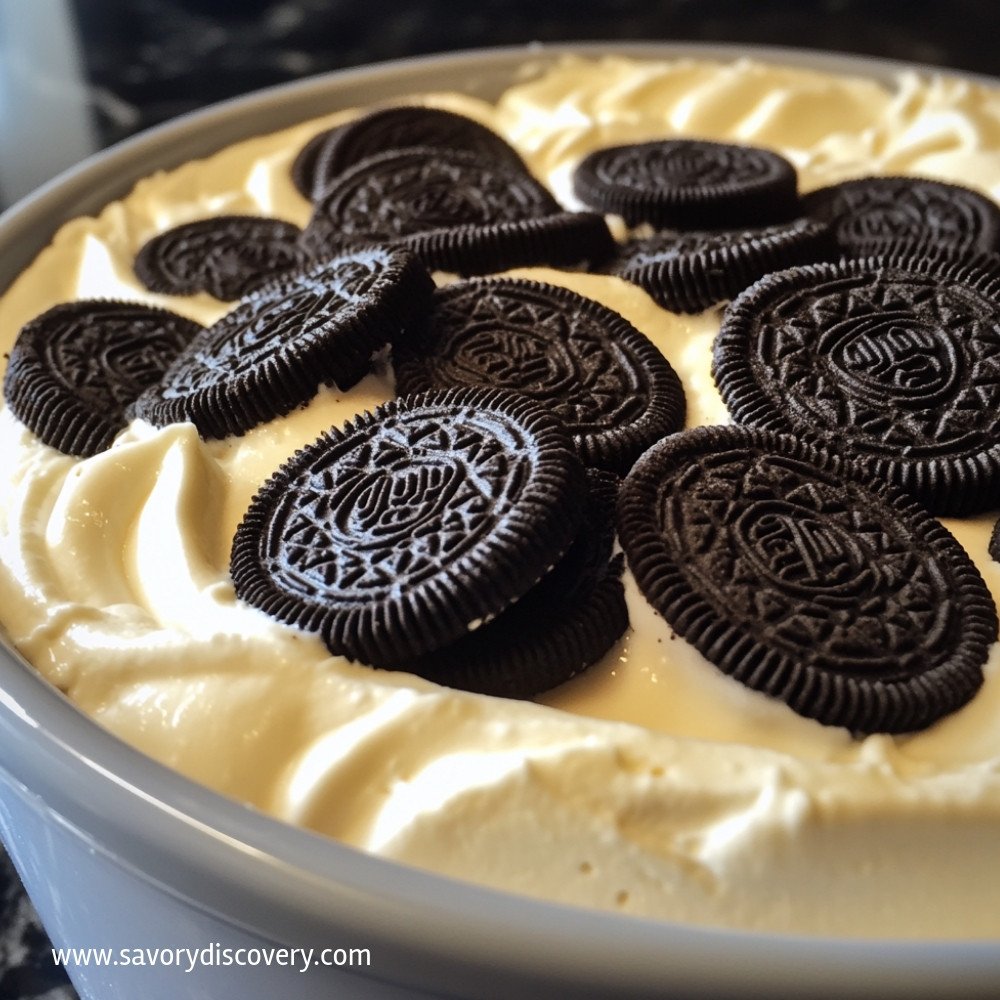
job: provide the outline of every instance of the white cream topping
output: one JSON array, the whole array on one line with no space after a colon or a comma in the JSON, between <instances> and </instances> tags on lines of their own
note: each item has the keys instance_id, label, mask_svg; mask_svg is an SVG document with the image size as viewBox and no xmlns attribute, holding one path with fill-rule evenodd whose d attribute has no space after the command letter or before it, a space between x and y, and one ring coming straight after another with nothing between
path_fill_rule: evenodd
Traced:
<instances>
[{"instance_id":1,"label":"white cream topping","mask_svg":"<svg viewBox=\"0 0 1000 1000\"><path fill-rule=\"evenodd\" d=\"M727 678L671 632L627 579L632 629L602 663L531 705L446 690L405 674L374 671L330 656L317 638L278 624L236 600L227 570L230 539L256 487L297 447L392 395L391 377L374 375L347 394L324 388L308 406L236 439L205 443L187 423L157 430L135 421L106 453L80 461L43 446L5 410L0 411L0 615L11 639L47 678L114 733L185 774L278 816L386 856L514 891L605 908L725 926L854 936L996 936L1000 931L994 844L1000 828L1000 654L993 648L983 689L969 705L921 734L854 741L845 731L819 725ZM872 82L752 63L571 61L507 92L495 107L455 95L428 95L423 101L470 114L508 136L568 207L570 171L584 153L599 146L679 134L771 145L794 160L803 190L867 173L913 173L961 182L1000 199L1000 92L966 82L901 74L891 89ZM149 236L179 223L221 212L267 213L304 225L310 209L288 180L290 162L309 136L346 116L340 114L235 145L205 160L148 178L97 217L72 220L0 301L0 344L7 352L22 324L56 303L91 296L159 303L207 324L230 308L206 295L176 298L146 293L130 270L134 254ZM537 269L514 272L575 289L618 310L657 344L685 382L689 425L727 421L708 368L720 311L685 318L662 311L642 291L615 278ZM1000 596L1000 568L985 552L995 515L947 522Z\"/></svg>"}]
</instances>

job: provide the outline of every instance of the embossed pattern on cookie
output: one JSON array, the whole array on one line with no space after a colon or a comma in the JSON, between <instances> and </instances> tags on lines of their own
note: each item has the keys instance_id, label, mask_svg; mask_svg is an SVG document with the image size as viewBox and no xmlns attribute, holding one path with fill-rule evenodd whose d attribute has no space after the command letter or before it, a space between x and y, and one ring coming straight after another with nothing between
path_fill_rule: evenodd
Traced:
<instances>
[{"instance_id":1,"label":"embossed pattern on cookie","mask_svg":"<svg viewBox=\"0 0 1000 1000\"><path fill-rule=\"evenodd\" d=\"M186 419L195 423L202 437L217 438L241 434L260 423L287 413L312 398L323 383L334 383L343 390L352 386L370 370L372 356L428 307L434 285L424 267L405 250L367 246L265 286L197 336L160 379L134 403L133 413L159 426Z\"/></svg>"},{"instance_id":2,"label":"embossed pattern on cookie","mask_svg":"<svg viewBox=\"0 0 1000 1000\"><path fill-rule=\"evenodd\" d=\"M313 193L319 198L326 186L345 170L361 160L378 153L412 147L438 148L444 151L464 150L489 160L495 160L517 170L527 170L518 153L499 135L485 126L463 115L437 108L414 106L398 106L373 111L330 131L318 150L313 180Z\"/></svg>"},{"instance_id":3,"label":"embossed pattern on cookie","mask_svg":"<svg viewBox=\"0 0 1000 1000\"><path fill-rule=\"evenodd\" d=\"M962 186L923 178L905 177L865 177L814 190L803 197L803 212L831 226L835 238L845 252L857 256L908 250L913 251L963 253L987 253L1000 249L1000 208L986 196Z\"/></svg>"},{"instance_id":4,"label":"embossed pattern on cookie","mask_svg":"<svg viewBox=\"0 0 1000 1000\"><path fill-rule=\"evenodd\" d=\"M1000 500L1000 268L912 257L885 257L795 268L769 275L738 297L727 312L714 346L713 375L734 422L822 438L847 455L864 459L885 479L906 489L937 514L966 514L988 509Z\"/></svg>"},{"instance_id":5,"label":"embossed pattern on cookie","mask_svg":"<svg viewBox=\"0 0 1000 1000\"><path fill-rule=\"evenodd\" d=\"M913 500L871 476L870 471L787 435L741 427L708 427L673 436L646 452L622 487L618 528L627 560L644 595L674 628L719 668L751 688L780 699L800 714L859 733L906 732L923 728L968 702L982 684L982 668L997 633L996 608L977 570L957 541Z\"/></svg>"},{"instance_id":6,"label":"embossed pattern on cookie","mask_svg":"<svg viewBox=\"0 0 1000 1000\"><path fill-rule=\"evenodd\" d=\"M710 229L773 224L798 216L797 175L791 163L774 151L757 147L687 139L670 139L601 149L587 155L577 167L573 177L574 192L588 207L621 216L630 226L645 222L659 228L682 229Z\"/></svg>"},{"instance_id":7,"label":"embossed pattern on cookie","mask_svg":"<svg viewBox=\"0 0 1000 1000\"><path fill-rule=\"evenodd\" d=\"M231 570L238 596L281 620L320 633L332 651L374 666L393 667L458 639L526 593L569 547L582 517L578 498L585 485L583 470L559 422L528 398L496 390L460 390L395 400L318 439L286 462L259 491L233 539Z\"/></svg>"},{"instance_id":8,"label":"embossed pattern on cookie","mask_svg":"<svg viewBox=\"0 0 1000 1000\"><path fill-rule=\"evenodd\" d=\"M399 393L468 386L496 386L520 392L544 404L563 421L585 464L624 473L643 450L662 436L682 428L685 410L683 389L675 372L649 339L613 310L567 289L538 282L513 279L487 279L453 284L437 291L429 320L395 352L394 363Z\"/></svg>"},{"instance_id":9,"label":"embossed pattern on cookie","mask_svg":"<svg viewBox=\"0 0 1000 1000\"><path fill-rule=\"evenodd\" d=\"M317 202L301 242L317 259L360 240L406 246L431 268L455 271L462 275L480 274L520 265L541 264L558 265L605 259L615 244L602 217L589 213L565 213L545 187L524 171L466 151L413 147L369 156L338 175Z\"/></svg>"},{"instance_id":10,"label":"embossed pattern on cookie","mask_svg":"<svg viewBox=\"0 0 1000 1000\"><path fill-rule=\"evenodd\" d=\"M538 182L524 173L465 151L448 151L427 147L380 152L357 163L337 177L318 200L303 239L312 250L321 250L326 238L394 239L420 233L463 225L480 225L537 218L562 211L549 192Z\"/></svg>"},{"instance_id":11,"label":"embossed pattern on cookie","mask_svg":"<svg viewBox=\"0 0 1000 1000\"><path fill-rule=\"evenodd\" d=\"M17 418L47 444L69 455L91 456L107 448L127 422L126 409L149 386L157 382L174 359L205 329L201 325L171 312L137 303L102 300L83 300L55 306L23 326L11 351L4 380L4 398Z\"/></svg>"},{"instance_id":12,"label":"embossed pattern on cookie","mask_svg":"<svg viewBox=\"0 0 1000 1000\"><path fill-rule=\"evenodd\" d=\"M620 480L610 473L588 470L582 523L575 540L558 564L522 597L500 615L455 642L406 664L405 669L441 684L480 693L513 698L530 698L565 682L605 655L624 633L630 623L621 578L623 563L621 554L613 555L615 510Z\"/></svg>"},{"instance_id":13,"label":"embossed pattern on cookie","mask_svg":"<svg viewBox=\"0 0 1000 1000\"><path fill-rule=\"evenodd\" d=\"M211 217L174 227L154 237L143 245L134 262L135 273L150 291L172 295L190 295L204 291L223 301L233 301L281 275L307 263L307 255L299 245L300 229L293 224L274 218L229 215Z\"/></svg>"}]
</instances>

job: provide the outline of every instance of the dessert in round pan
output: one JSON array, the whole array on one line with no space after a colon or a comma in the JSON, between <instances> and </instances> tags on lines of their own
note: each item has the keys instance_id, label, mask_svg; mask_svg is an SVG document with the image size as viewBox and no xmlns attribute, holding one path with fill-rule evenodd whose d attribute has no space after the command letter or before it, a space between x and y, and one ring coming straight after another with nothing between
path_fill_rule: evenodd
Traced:
<instances>
[{"instance_id":1,"label":"dessert in round pan","mask_svg":"<svg viewBox=\"0 0 1000 1000\"><path fill-rule=\"evenodd\" d=\"M722 627L696 647L674 632L629 570L621 577L630 625L622 639L578 676L532 700L484 696L331 654L322 634L279 622L236 596L229 570L233 535L258 490L293 454L397 395L385 344L405 345L411 317L398 316L383 339L366 340L357 384L317 365L306 393L280 415L220 439L172 416L160 427L136 418L102 452L82 460L43 443L8 407L0 415L0 450L11 462L0 488L0 609L9 636L45 676L112 732L199 781L281 818L393 859L517 892L621 912L739 929L876 937L991 937L1000 932L992 855L1000 821L998 648L983 637L962 696L918 731L894 733L867 718L858 732L843 714L826 724L718 669ZM992 121L1000 100L994 90L903 74L893 90L874 82L752 62L571 60L508 90L495 105L455 95L420 98L486 124L513 146L544 195L518 223L590 217L573 193L574 168L593 150L688 137L771 150L793 165L800 194L873 173L932 176L1000 196L1000 165L987 128L950 131L949 121ZM262 307L273 283L237 302L149 292L132 268L140 247L172 227L210 216L212 198L230 215L268 216L304 229L318 210L292 183L291 164L313 137L373 109L361 108L246 141L143 182L112 210L69 223L0 301L0 329L8 351L24 325L61 303L106 298L152 304L207 327ZM505 277L563 287L618 314L663 354L684 389L687 428L733 421L711 378L712 353L726 303L688 314L673 313L639 285L596 270L607 265L589 250L573 260L535 261ZM760 526L775 576L805 587L824 566L843 576L853 566L846 509L831 523L773 515ZM907 320L861 328L849 352L850 369L903 390L908 374L883 363L899 345L924 343ZM984 502L984 513L942 520L972 562L960 575L1000 586L987 546L995 517ZM574 521L565 537L529 576L545 578L573 553ZM877 570L843 584L906 583L891 552ZM618 237L648 238L659 220L632 219L638 232L611 218ZM970 587L982 612L973 631L996 629L981 583ZM782 202L774 217L732 222L732 228L784 224L792 207ZM385 512L369 483L351 510ZM802 512L811 483L799 476L787 507ZM513 612L533 590L527 581L506 593ZM364 212L354 203L351 239L364 237ZM852 610L833 609L828 620L846 628ZM597 544L606 567L601 580L613 579L616 562ZM466 621L472 636L502 619ZM699 495L711 505L716 484L708 476ZM407 496L417 475L398 479ZM583 506L588 475L576 478ZM942 349L933 360L968 356ZM358 180L359 163L340 176ZM455 155L465 169L476 154Z\"/></svg>"}]
</instances>

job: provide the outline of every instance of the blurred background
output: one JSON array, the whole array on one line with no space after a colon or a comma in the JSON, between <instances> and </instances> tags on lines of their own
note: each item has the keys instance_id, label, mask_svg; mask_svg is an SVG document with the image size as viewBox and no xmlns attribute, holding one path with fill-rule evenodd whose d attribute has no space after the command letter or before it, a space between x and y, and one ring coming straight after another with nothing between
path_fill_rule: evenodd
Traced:
<instances>
[{"instance_id":1,"label":"blurred background","mask_svg":"<svg viewBox=\"0 0 1000 1000\"><path fill-rule=\"evenodd\" d=\"M13 202L85 156L148 127L207 104L265 86L374 61L479 47L544 42L596 40L724 42L802 47L877 56L1000 76L1000 9L995 0L729 0L476 0L426 0L419 2L328 0L0 0L0 207ZM0 847L0 1000L70 1000L75 994L52 963L48 943Z\"/></svg>"},{"instance_id":2,"label":"blurred background","mask_svg":"<svg viewBox=\"0 0 1000 1000\"><path fill-rule=\"evenodd\" d=\"M576 40L680 40L794 46L886 57L988 74L1000 73L996 31L1000 18L995 0L737 0L476 0L363 0L0 0L0 204L9 204L86 154L188 110L261 87L358 64L422 54L488 46Z\"/></svg>"}]
</instances>

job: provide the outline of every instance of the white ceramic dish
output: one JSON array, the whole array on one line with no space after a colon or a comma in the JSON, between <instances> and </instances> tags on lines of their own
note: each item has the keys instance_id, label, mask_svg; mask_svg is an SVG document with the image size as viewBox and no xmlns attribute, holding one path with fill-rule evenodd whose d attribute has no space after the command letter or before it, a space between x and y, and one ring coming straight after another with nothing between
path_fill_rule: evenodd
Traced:
<instances>
[{"instance_id":1,"label":"white ceramic dish","mask_svg":"<svg viewBox=\"0 0 1000 1000\"><path fill-rule=\"evenodd\" d=\"M1000 992L1000 943L849 941L716 931L569 908L479 888L395 864L280 823L202 788L129 748L82 715L5 645L0 656L0 832L56 946L130 948L280 945L371 950L367 968L313 967L308 973L275 968L76 967L71 974L85 1000L182 1000L187 997L401 998L406 997L623 996L863 998L870 1000L994 997ZM67 218L97 210L155 168L173 166L233 142L342 107L365 104L424 90L452 89L492 98L522 70L571 51L593 54L621 52L643 59L688 55L729 58L739 55L888 79L901 64L785 50L647 44L511 49L418 59L337 73L222 104L119 145L66 173L0 218L0 291L6 287Z\"/></svg>"}]
</instances>

